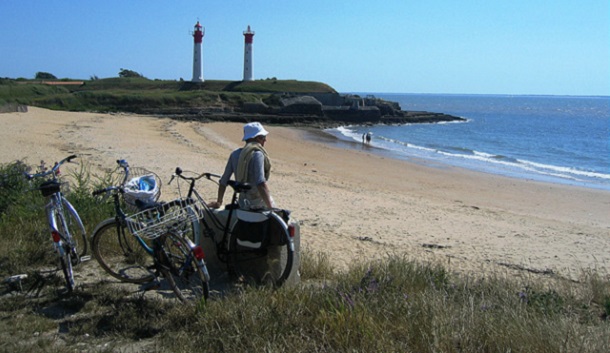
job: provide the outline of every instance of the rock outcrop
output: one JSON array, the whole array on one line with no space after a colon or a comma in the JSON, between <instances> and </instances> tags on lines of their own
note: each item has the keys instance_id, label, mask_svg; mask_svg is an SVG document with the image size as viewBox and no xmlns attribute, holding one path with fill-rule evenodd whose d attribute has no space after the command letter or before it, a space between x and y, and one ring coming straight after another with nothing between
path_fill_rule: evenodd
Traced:
<instances>
[{"instance_id":1,"label":"rock outcrop","mask_svg":"<svg viewBox=\"0 0 610 353\"><path fill-rule=\"evenodd\" d=\"M319 127L329 127L349 124L354 125L384 124L427 123L464 120L458 117L439 113L408 111L403 111L398 103L384 100L370 96L363 98L356 95L341 95L334 93L308 94L291 94L286 93L271 96L264 101L244 103L240 106L188 108L183 109L177 108L150 111L149 113L181 119L208 121L229 121L238 122L259 121L272 124L305 125Z\"/></svg>"}]
</instances>

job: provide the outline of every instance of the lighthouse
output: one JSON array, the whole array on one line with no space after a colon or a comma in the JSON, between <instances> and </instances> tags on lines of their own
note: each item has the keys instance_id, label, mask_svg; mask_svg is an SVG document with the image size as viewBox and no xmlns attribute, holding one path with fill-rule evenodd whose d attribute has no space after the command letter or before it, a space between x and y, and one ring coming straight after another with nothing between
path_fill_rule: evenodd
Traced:
<instances>
[{"instance_id":1,"label":"lighthouse","mask_svg":"<svg viewBox=\"0 0 610 353\"><path fill-rule=\"evenodd\" d=\"M204 35L205 30L200 24L198 20L194 28L193 36L194 38L194 45L193 68L193 73L192 82L203 82L202 67L202 42Z\"/></svg>"},{"instance_id":2,"label":"lighthouse","mask_svg":"<svg viewBox=\"0 0 610 353\"><path fill-rule=\"evenodd\" d=\"M253 37L255 33L250 29L250 25L248 25L247 30L243 32L244 37L245 41L244 54L244 62L243 81L253 81L252 60L252 49Z\"/></svg>"}]
</instances>

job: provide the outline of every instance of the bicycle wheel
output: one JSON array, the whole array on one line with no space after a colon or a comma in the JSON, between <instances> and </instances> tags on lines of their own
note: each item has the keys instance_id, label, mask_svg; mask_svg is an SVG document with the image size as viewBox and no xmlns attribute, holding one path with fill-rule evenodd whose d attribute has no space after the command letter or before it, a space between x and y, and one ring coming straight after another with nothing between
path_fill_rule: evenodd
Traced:
<instances>
[{"instance_id":1,"label":"bicycle wheel","mask_svg":"<svg viewBox=\"0 0 610 353\"><path fill-rule=\"evenodd\" d=\"M60 254L59 258L60 262L60 265L66 281L66 285L68 292L72 292L75 286L75 283L73 273L73 264L70 247L66 243L62 244L63 250Z\"/></svg>"},{"instance_id":2,"label":"bicycle wheel","mask_svg":"<svg viewBox=\"0 0 610 353\"><path fill-rule=\"evenodd\" d=\"M63 219L65 222L60 221L56 224L63 226L62 234L66 235L66 229L70 236L78 259L73 259L73 263L87 254L88 246L85 228L80 217L74 207L70 203L69 201L62 196Z\"/></svg>"},{"instance_id":3,"label":"bicycle wheel","mask_svg":"<svg viewBox=\"0 0 610 353\"><path fill-rule=\"evenodd\" d=\"M155 254L158 268L178 298L184 302L198 302L207 299L209 295L209 287L207 271L203 260L198 260L195 255L193 249L193 245L191 241L178 235L167 233L154 240Z\"/></svg>"},{"instance_id":4,"label":"bicycle wheel","mask_svg":"<svg viewBox=\"0 0 610 353\"><path fill-rule=\"evenodd\" d=\"M271 215L269 219L268 238L269 236L268 244L258 249L242 246L238 244L238 235L235 231L235 225L233 228L229 240L229 271L240 280L253 281L256 283L271 284L277 287L281 286L288 278L292 270L294 258L294 249L292 241L289 235L284 222L277 216Z\"/></svg>"},{"instance_id":5,"label":"bicycle wheel","mask_svg":"<svg viewBox=\"0 0 610 353\"><path fill-rule=\"evenodd\" d=\"M146 243L140 238L133 235L128 228L123 225L114 218L110 218L100 223L95 230L91 241L92 251L94 256L102 268L110 275L124 282L137 283L143 283L152 281L155 277L153 272L154 270L154 263L152 255L152 251Z\"/></svg>"}]
</instances>

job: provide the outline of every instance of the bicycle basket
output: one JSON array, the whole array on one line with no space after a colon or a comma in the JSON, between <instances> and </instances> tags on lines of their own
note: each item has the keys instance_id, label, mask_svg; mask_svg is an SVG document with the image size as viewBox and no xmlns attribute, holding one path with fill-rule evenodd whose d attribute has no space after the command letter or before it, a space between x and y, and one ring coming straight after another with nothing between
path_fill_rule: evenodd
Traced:
<instances>
[{"instance_id":1,"label":"bicycle basket","mask_svg":"<svg viewBox=\"0 0 610 353\"><path fill-rule=\"evenodd\" d=\"M57 181L53 180L48 181L44 182L38 188L41 192L44 197L47 197L60 191L60 189L61 183Z\"/></svg>"},{"instance_id":2,"label":"bicycle basket","mask_svg":"<svg viewBox=\"0 0 610 353\"><path fill-rule=\"evenodd\" d=\"M130 168L130 173L131 179L126 182L124 186L124 192L123 196L126 203L131 206L136 206L136 200L139 200L145 203L152 203L157 201L161 194L161 180L156 174L143 168L136 168Z\"/></svg>"},{"instance_id":3,"label":"bicycle basket","mask_svg":"<svg viewBox=\"0 0 610 353\"><path fill-rule=\"evenodd\" d=\"M128 227L132 234L145 238L154 239L169 232L181 234L186 229L184 225L199 219L203 217L203 206L197 202L191 203L184 202L180 207L173 207L168 210L164 210L162 206L142 211L135 214L131 215L126 218Z\"/></svg>"}]
</instances>

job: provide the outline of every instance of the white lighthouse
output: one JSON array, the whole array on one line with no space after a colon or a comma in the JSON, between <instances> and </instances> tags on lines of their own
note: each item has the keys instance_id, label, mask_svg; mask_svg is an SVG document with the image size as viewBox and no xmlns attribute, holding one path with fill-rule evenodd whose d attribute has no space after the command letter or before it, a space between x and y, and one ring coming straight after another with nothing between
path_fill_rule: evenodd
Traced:
<instances>
[{"instance_id":1,"label":"white lighthouse","mask_svg":"<svg viewBox=\"0 0 610 353\"><path fill-rule=\"evenodd\" d=\"M193 36L194 38L194 45L193 68L193 73L192 82L203 82L202 67L202 42L204 35L205 30L200 24L198 20L194 28Z\"/></svg>"},{"instance_id":2,"label":"white lighthouse","mask_svg":"<svg viewBox=\"0 0 610 353\"><path fill-rule=\"evenodd\" d=\"M245 38L244 57L244 62L243 81L253 81L252 58L252 49L253 37L255 33L251 30L248 24L247 31L242 32Z\"/></svg>"}]
</instances>

